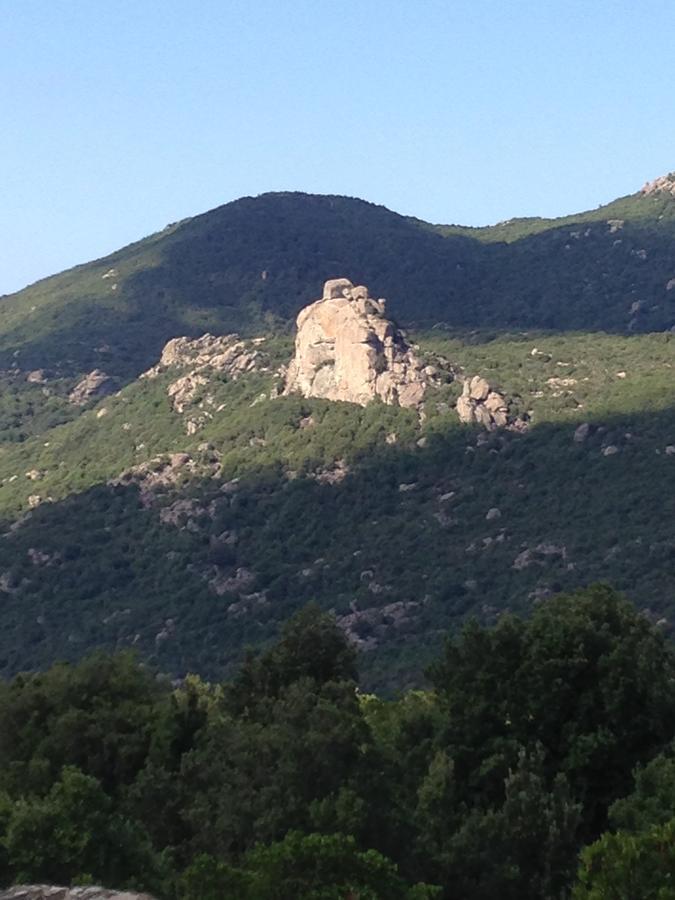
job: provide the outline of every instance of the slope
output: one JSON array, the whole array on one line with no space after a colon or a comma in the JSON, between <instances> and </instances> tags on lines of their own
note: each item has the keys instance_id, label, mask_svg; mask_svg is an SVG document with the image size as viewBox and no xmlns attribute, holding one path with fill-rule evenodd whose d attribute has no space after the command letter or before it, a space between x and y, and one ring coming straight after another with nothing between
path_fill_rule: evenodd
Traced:
<instances>
[{"instance_id":1,"label":"slope","mask_svg":"<svg viewBox=\"0 0 675 900\"><path fill-rule=\"evenodd\" d=\"M173 335L240 330L249 333L286 324L311 298L315 285L343 273L389 299L391 313L406 325L430 326L441 321L452 327L534 328L647 332L669 328L675 324L675 291L666 288L675 276L675 199L669 192L633 195L593 211L557 220L518 220L482 230L433 226L352 198L285 193L244 198L179 224L104 258L37 283L0 302L0 367L9 370L54 369L55 375L72 376L98 367L125 380L135 376L156 359L164 342Z\"/></svg>"},{"instance_id":2,"label":"slope","mask_svg":"<svg viewBox=\"0 0 675 900\"><path fill-rule=\"evenodd\" d=\"M214 676L233 670L245 644L266 641L296 608L312 599L336 612L343 626L365 651L366 684L379 689L418 683L424 664L446 633L470 614L489 622L506 609L527 611L552 593L600 579L613 581L667 629L675 613L672 567L675 466L674 336L519 335L469 341L433 332L420 338L423 352L441 352L467 373L480 372L524 404L533 422L529 434L487 433L460 425L452 408L460 384L441 385L428 400L423 423L412 410L276 396L277 367L290 353L285 338L264 341L265 367L237 379L215 376L176 411L167 392L179 373L170 369L132 383L70 423L0 452L5 537L0 542L0 671L7 673L64 658L78 658L92 647L136 647L157 666L178 675L194 670ZM583 440L574 439L580 422L591 423Z\"/></svg>"}]
</instances>

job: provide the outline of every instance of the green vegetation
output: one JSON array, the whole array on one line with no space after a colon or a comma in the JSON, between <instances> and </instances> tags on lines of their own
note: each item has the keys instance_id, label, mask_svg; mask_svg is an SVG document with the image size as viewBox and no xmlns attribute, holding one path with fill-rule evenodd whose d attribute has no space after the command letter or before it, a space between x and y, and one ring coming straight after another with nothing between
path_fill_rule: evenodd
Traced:
<instances>
[{"instance_id":1,"label":"green vegetation","mask_svg":"<svg viewBox=\"0 0 675 900\"><path fill-rule=\"evenodd\" d=\"M312 299L325 279L344 274L390 300L390 312L405 324L427 327L441 321L452 327L518 329L601 330L623 333L664 330L675 326L675 291L665 289L675 274L675 200L665 195L633 195L596 210L556 220L519 220L485 229L439 228L352 198L284 193L242 199L180 223L106 257L45 280L2 300L0 307L0 366L28 370L46 366L65 378L97 367L128 380L153 363L166 340L176 335L234 331L255 332L286 325Z\"/></svg>"},{"instance_id":2,"label":"green vegetation","mask_svg":"<svg viewBox=\"0 0 675 900\"><path fill-rule=\"evenodd\" d=\"M422 672L446 632L472 614L489 623L507 609L527 614L551 594L605 579L626 592L669 633L675 612L671 491L675 458L665 450L675 443L674 335L452 335L436 330L419 336L423 352L440 353L466 372L484 374L532 418L529 434L487 433L460 426L453 408L461 381L442 386L429 396L422 424L412 411L376 404L365 407L292 397L267 398L278 380L274 374L253 373L235 382L214 373L207 389L217 414L193 435L186 434L186 419L199 412L200 395L183 415L172 412L166 389L176 373L136 381L69 422L0 448L0 504L6 534L0 542L0 671L5 675L80 657L94 647L110 650L133 646L162 670L180 676L191 670L216 680L232 673L246 644L265 644L292 613L310 600L334 611L365 651L362 666L364 686L383 690L423 684ZM193 461L170 482L148 492L131 479L117 484L121 473L140 465L153 472L177 451L189 453ZM290 356L289 340L275 337L264 344L272 371ZM593 426L583 444L573 441L574 429L584 420ZM37 496L44 501L30 511L28 498Z\"/></svg>"},{"instance_id":3,"label":"green vegetation","mask_svg":"<svg viewBox=\"0 0 675 900\"><path fill-rule=\"evenodd\" d=\"M308 600L335 611L366 652L363 683L383 690L418 684L445 631L473 614L488 623L506 609L528 613L547 595L602 579L617 585L668 631L675 609L670 492L675 447L673 349L675 253L675 199L662 195L636 195L564 220L519 220L485 229L439 228L351 198L271 194L237 201L167 229L105 258L43 281L0 302L0 510L5 534L0 546L0 674L77 659L93 647L111 650L133 645L162 670L179 675L194 669L211 678L225 677L237 667L244 645L269 642L285 619ZM269 397L278 379L256 372L234 383L215 373L207 389L216 414L193 434L186 434L186 417L173 412L166 393L172 375L132 380L156 360L168 337L205 332L266 333L271 373L291 356L290 321L327 277L346 274L389 299L392 313L416 328L423 351L440 353L466 373L488 376L532 421L529 435L483 435L459 426L453 409L460 382L443 386L428 400L422 424L411 411ZM119 394L81 408L68 402L68 395L83 373L98 367L124 386ZM122 473L143 465L156 471L173 452L189 452L192 464L150 495ZM584 420L592 426L584 443L574 443L572 430Z\"/></svg>"},{"instance_id":4,"label":"green vegetation","mask_svg":"<svg viewBox=\"0 0 675 900\"><path fill-rule=\"evenodd\" d=\"M386 700L357 692L354 651L330 617L309 606L286 624L280 640L261 655L250 655L229 682L209 685L193 675L174 686L127 655L91 657L74 667L62 666L0 684L0 884L16 882L102 883L151 891L162 900L286 900L340 900L351 895L376 900L547 900L670 897L674 872L672 798L675 791L672 744L675 732L675 656L664 636L610 589L598 586L542 605L527 622L507 615L492 629L469 623L462 634L450 640L430 671L431 689Z\"/></svg>"},{"instance_id":5,"label":"green vegetation","mask_svg":"<svg viewBox=\"0 0 675 900\"><path fill-rule=\"evenodd\" d=\"M98 881L150 890L164 900L449 898L467 900L642 900L674 897L675 697L670 637L675 619L673 491L675 484L675 199L636 195L564 220L516 220L485 229L434 226L349 198L276 194L241 200L179 224L106 258L39 283L0 302L0 677L0 856L0 880ZM422 353L447 357L458 377L428 393L422 414L376 403L366 406L279 396L280 368L291 356L290 320L327 278L345 274L389 298L392 314L415 329ZM268 335L261 347L269 365L235 380L213 370L179 414L166 393L181 371L140 379L170 337L207 331ZM526 434L460 426L454 407L465 374L485 376L530 423ZM120 392L79 407L68 400L81 375L96 367L115 377ZM632 598L634 608L608 588L584 585L609 582Z\"/></svg>"}]
</instances>

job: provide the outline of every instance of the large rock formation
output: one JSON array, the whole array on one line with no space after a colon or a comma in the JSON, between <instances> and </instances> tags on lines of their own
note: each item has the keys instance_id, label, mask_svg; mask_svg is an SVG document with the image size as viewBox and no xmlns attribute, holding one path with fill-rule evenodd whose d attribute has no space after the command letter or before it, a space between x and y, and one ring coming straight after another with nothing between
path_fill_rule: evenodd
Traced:
<instances>
[{"instance_id":1,"label":"large rock formation","mask_svg":"<svg viewBox=\"0 0 675 900\"><path fill-rule=\"evenodd\" d=\"M422 401L427 387L437 380L437 369L424 364L416 355L401 332L385 314L385 301L370 298L366 286L354 286L346 277L325 282L322 299L304 308L298 316L294 357L288 369L284 394L299 393L303 396L345 401L364 405L375 399L405 407L417 407Z\"/></svg>"}]
</instances>

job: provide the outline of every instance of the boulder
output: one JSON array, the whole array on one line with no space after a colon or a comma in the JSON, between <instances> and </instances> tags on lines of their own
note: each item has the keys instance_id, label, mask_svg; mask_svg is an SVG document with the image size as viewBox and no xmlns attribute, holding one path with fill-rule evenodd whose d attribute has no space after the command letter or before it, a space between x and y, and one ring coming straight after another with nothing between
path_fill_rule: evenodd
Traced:
<instances>
[{"instance_id":1,"label":"boulder","mask_svg":"<svg viewBox=\"0 0 675 900\"><path fill-rule=\"evenodd\" d=\"M591 428L590 423L584 422L577 427L574 433L573 441L577 443L583 443L588 437L590 433Z\"/></svg>"},{"instance_id":2,"label":"boulder","mask_svg":"<svg viewBox=\"0 0 675 900\"><path fill-rule=\"evenodd\" d=\"M384 315L385 301L370 298L366 286L355 286L345 277L325 282L322 299L306 307L298 314L294 357L288 368L284 391L286 395L297 393L303 396L351 402L363 405L377 399L389 404L413 408L419 407L429 386L439 381L435 369L431 374L393 322Z\"/></svg>"},{"instance_id":3,"label":"boulder","mask_svg":"<svg viewBox=\"0 0 675 900\"><path fill-rule=\"evenodd\" d=\"M107 395L115 391L115 385L112 378L97 368L84 377L73 389L68 396L69 402L78 405L85 405L89 400Z\"/></svg>"},{"instance_id":4,"label":"boulder","mask_svg":"<svg viewBox=\"0 0 675 900\"><path fill-rule=\"evenodd\" d=\"M460 421L464 424L473 424L476 419L474 411L474 406L469 397L463 395L457 400L456 408Z\"/></svg>"},{"instance_id":5,"label":"boulder","mask_svg":"<svg viewBox=\"0 0 675 900\"><path fill-rule=\"evenodd\" d=\"M471 399L478 401L483 401L487 399L491 391L489 382L485 379L479 376L474 376L471 380L469 386L469 395Z\"/></svg>"},{"instance_id":6,"label":"boulder","mask_svg":"<svg viewBox=\"0 0 675 900\"><path fill-rule=\"evenodd\" d=\"M477 422L488 430L493 430L496 426L490 413L485 404L479 403L474 406L474 414Z\"/></svg>"},{"instance_id":7,"label":"boulder","mask_svg":"<svg viewBox=\"0 0 675 900\"><path fill-rule=\"evenodd\" d=\"M464 424L479 424L489 431L493 431L499 428L505 428L515 431L527 431L527 423L525 419L515 418L510 415L511 402L501 393L493 388L485 378L477 375L464 379L462 393L456 403L456 411L460 420Z\"/></svg>"},{"instance_id":8,"label":"boulder","mask_svg":"<svg viewBox=\"0 0 675 900\"><path fill-rule=\"evenodd\" d=\"M44 369L35 369L37 370L29 371L26 375L26 379L27 383L42 384L46 383L48 379L46 373Z\"/></svg>"},{"instance_id":9,"label":"boulder","mask_svg":"<svg viewBox=\"0 0 675 900\"><path fill-rule=\"evenodd\" d=\"M325 300L330 300L341 297L345 297L347 293L356 290L350 281L345 278L338 278L326 281L324 285L322 299Z\"/></svg>"},{"instance_id":10,"label":"boulder","mask_svg":"<svg viewBox=\"0 0 675 900\"><path fill-rule=\"evenodd\" d=\"M508 411L508 405L502 395L494 391L489 391L485 400L485 406L492 414L499 411Z\"/></svg>"}]
</instances>

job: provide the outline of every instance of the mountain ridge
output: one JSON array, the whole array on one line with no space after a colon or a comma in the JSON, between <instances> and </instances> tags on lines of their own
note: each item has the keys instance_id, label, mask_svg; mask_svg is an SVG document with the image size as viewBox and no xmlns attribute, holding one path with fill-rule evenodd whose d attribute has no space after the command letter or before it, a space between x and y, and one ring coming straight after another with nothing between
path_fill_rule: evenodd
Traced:
<instances>
[{"instance_id":1,"label":"mountain ridge","mask_svg":"<svg viewBox=\"0 0 675 900\"><path fill-rule=\"evenodd\" d=\"M91 265L101 264L142 244L162 236L194 220L208 216L233 204L273 197L319 197L342 200L352 200L382 209L425 228L436 230L442 233L447 230L456 229L461 233L472 235L494 232L507 226L541 223L545 226L559 225L606 210L610 210L614 205L642 195L662 192L673 193L670 189L674 173L669 173L646 182L640 190L614 199L577 213L549 216L530 215L513 217L484 225L469 225L428 221L412 214L399 213L385 204L366 200L355 195L331 194L318 194L301 190L267 191L257 194L244 195L216 206L203 212L181 218L130 242L85 262L76 264L29 282L16 290L0 294L0 300L12 297L52 279Z\"/></svg>"},{"instance_id":2,"label":"mountain ridge","mask_svg":"<svg viewBox=\"0 0 675 900\"><path fill-rule=\"evenodd\" d=\"M389 300L393 315L405 325L430 326L439 323L458 328L489 326L505 328L628 331L660 331L675 325L675 295L662 293L675 272L672 238L675 231L675 199L666 194L632 195L597 209L558 220L525 219L479 229L427 224L355 198L280 192L241 199L185 220L101 258L49 277L0 301L0 368L32 368L51 363L67 375L107 366L121 378L135 377L157 357L165 341L174 336L237 331L251 334L264 327L286 328L311 297L316 284L345 274ZM657 295L659 302L648 306L641 294ZM642 304L636 317L628 311L635 302Z\"/></svg>"}]
</instances>

